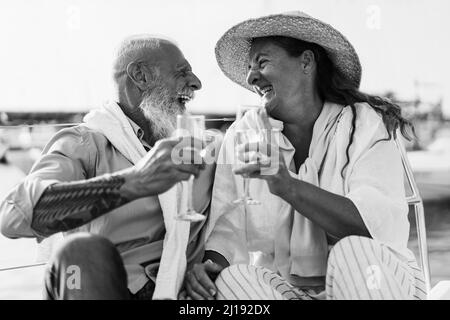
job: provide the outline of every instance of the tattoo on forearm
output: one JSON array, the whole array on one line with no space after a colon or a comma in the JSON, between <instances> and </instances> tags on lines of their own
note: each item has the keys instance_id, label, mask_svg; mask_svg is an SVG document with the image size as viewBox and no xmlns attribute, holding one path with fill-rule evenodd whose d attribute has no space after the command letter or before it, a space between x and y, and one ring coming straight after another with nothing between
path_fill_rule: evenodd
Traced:
<instances>
[{"instance_id":1,"label":"tattoo on forearm","mask_svg":"<svg viewBox=\"0 0 450 320\"><path fill-rule=\"evenodd\" d=\"M125 182L124 178L111 176L106 178L98 178L82 181L71 182L54 184L46 189L35 206L31 225L34 230L43 236L47 236L57 232L70 230L83 225L100 216L128 202L129 201L120 195L120 188Z\"/></svg>"}]
</instances>

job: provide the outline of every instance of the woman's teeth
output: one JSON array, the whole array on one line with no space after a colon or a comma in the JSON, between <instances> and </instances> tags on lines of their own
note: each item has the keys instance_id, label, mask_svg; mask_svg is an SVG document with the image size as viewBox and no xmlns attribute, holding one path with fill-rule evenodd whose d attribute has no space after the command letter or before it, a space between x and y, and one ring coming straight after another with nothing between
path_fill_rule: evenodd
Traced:
<instances>
[{"instance_id":1,"label":"woman's teeth","mask_svg":"<svg viewBox=\"0 0 450 320\"><path fill-rule=\"evenodd\" d=\"M273 88L271 87L266 87L260 90L263 96L267 95L268 93L272 92Z\"/></svg>"},{"instance_id":2,"label":"woman's teeth","mask_svg":"<svg viewBox=\"0 0 450 320\"><path fill-rule=\"evenodd\" d=\"M267 87L262 88L260 91L264 94L272 90L272 87L271 86L267 86Z\"/></svg>"}]
</instances>

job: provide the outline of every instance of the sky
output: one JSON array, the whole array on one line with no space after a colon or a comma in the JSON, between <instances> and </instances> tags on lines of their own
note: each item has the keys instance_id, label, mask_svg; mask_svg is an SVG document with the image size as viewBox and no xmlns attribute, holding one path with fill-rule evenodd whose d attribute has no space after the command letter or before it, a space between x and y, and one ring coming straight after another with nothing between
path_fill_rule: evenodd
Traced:
<instances>
[{"instance_id":1,"label":"sky","mask_svg":"<svg viewBox=\"0 0 450 320\"><path fill-rule=\"evenodd\" d=\"M103 101L114 98L111 68L115 50L122 39L128 35L146 33L163 35L173 39L177 42L202 82L203 87L189 107L193 112L218 113L234 113L238 105L258 103L256 95L236 85L224 76L217 65L214 54L214 46L222 34L230 27L248 18L287 11L300 10L330 24L343 33L354 46L360 58L363 69L361 89L369 93L381 94L387 91L395 92L401 99L410 100L419 97L426 101L435 102L443 98L444 113L450 118L450 81L448 76L450 69L450 46L448 32L450 28L450 0L330 0L317 1L309 0L190 0L88 0L84 1L66 0L1 0L0 5L0 38L3 44L0 53L0 93L0 111L85 111L99 106Z\"/></svg>"}]
</instances>

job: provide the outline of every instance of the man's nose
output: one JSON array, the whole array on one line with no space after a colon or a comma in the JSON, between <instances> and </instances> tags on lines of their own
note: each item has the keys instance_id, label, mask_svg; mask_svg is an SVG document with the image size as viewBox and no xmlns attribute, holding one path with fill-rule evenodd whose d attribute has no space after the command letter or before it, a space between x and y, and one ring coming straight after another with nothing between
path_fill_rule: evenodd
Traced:
<instances>
[{"instance_id":1,"label":"man's nose","mask_svg":"<svg viewBox=\"0 0 450 320\"><path fill-rule=\"evenodd\" d=\"M247 82L250 86L254 86L258 80L259 80L260 76L259 70L249 69L246 80Z\"/></svg>"},{"instance_id":2,"label":"man's nose","mask_svg":"<svg viewBox=\"0 0 450 320\"><path fill-rule=\"evenodd\" d=\"M202 84L199 78L193 73L191 73L191 78L190 76L188 85L191 89L196 90L200 90L202 88Z\"/></svg>"}]
</instances>

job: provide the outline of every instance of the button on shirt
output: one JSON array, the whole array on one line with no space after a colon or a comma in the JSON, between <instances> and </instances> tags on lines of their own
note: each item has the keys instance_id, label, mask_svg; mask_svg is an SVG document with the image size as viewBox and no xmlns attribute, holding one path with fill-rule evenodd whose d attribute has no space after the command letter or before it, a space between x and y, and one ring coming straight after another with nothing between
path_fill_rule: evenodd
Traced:
<instances>
[{"instance_id":1,"label":"button on shirt","mask_svg":"<svg viewBox=\"0 0 450 320\"><path fill-rule=\"evenodd\" d=\"M42 237L31 229L32 212L40 197L47 187L55 183L83 180L115 172L129 167L133 164L128 160L100 133L90 129L83 125L61 130L51 139L44 149L41 157L34 165L29 175L18 185L14 188L0 205L0 214L2 233L9 238L28 237L35 237L41 241ZM165 232L163 217L158 198L153 196L138 199L128 203L104 215L93 220L89 223L66 233L84 231L103 236L109 239L121 253L128 276L128 286L130 291L134 293L144 286L150 277L154 282L161 257ZM187 253L188 264L200 260L203 247L202 223L191 225L190 235ZM143 139L144 132L139 126L129 119L135 133L147 150L152 149ZM198 192L204 199L199 203L204 203L204 212L209 204L208 192Z\"/></svg>"}]
</instances>

